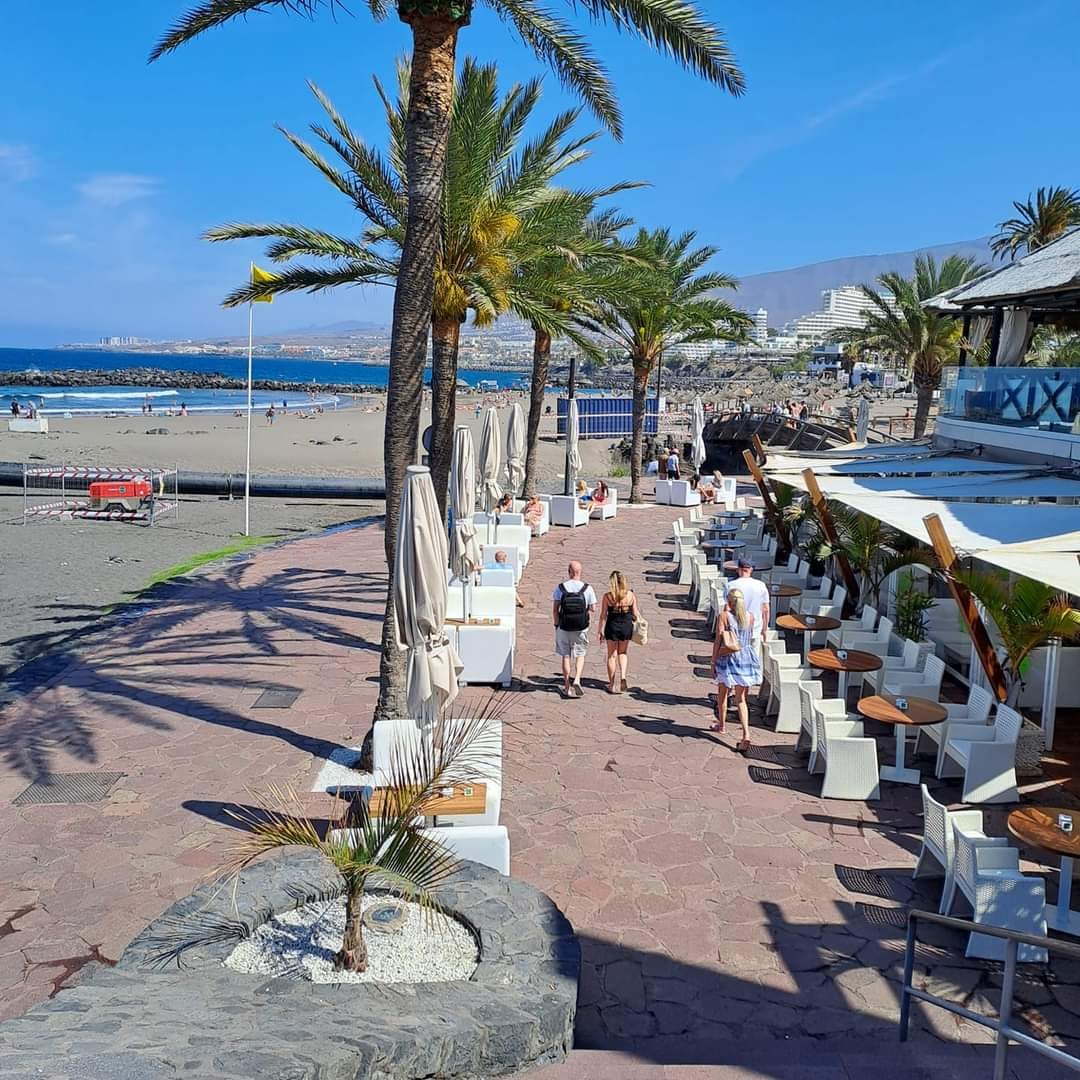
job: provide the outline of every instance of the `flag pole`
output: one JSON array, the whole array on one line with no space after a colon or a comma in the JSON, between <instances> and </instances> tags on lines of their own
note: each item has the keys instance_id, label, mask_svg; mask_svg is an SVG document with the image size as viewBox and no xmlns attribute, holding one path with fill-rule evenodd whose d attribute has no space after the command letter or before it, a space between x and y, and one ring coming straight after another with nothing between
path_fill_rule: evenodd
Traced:
<instances>
[{"instance_id":1,"label":"flag pole","mask_svg":"<svg viewBox=\"0 0 1080 1080\"><path fill-rule=\"evenodd\" d=\"M246 453L244 499L244 536L250 536L250 489L251 455L252 401L253 338L253 301L249 301L249 322L247 362L247 410L246 433ZM249 280L252 273L249 269Z\"/></svg>"}]
</instances>

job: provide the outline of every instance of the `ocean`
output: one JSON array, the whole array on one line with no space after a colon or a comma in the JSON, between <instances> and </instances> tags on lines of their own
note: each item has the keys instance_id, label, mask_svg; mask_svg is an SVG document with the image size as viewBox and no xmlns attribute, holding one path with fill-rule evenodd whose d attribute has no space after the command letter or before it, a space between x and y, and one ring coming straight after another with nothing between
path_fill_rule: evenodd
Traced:
<instances>
[{"instance_id":1,"label":"ocean","mask_svg":"<svg viewBox=\"0 0 1080 1080\"><path fill-rule=\"evenodd\" d=\"M158 354L145 352L131 353L110 351L0 348L0 399L6 411L8 397L44 399L43 414L97 414L109 412L141 412L144 403L151 403L155 413L178 409L182 402L190 412L229 412L246 404L245 390L183 390L152 386L30 387L14 384L4 373L33 370L44 372L55 370L105 371L139 367L222 375L240 380L246 377L246 358L234 356ZM323 384L355 384L358 388L387 386L389 367L350 361L322 361L254 356L254 379ZM484 380L508 389L523 378L519 372L478 370L460 370L459 379L474 386ZM325 394L315 396L292 393L290 406L322 404L326 408L348 403L348 399ZM254 407L264 410L271 402L281 406L281 394L255 390L253 397Z\"/></svg>"}]
</instances>

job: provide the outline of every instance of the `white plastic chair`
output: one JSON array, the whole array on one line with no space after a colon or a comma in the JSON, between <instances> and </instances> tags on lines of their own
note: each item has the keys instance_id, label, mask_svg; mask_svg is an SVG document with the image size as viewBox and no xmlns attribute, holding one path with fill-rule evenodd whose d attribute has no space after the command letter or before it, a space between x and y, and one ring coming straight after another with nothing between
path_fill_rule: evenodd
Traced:
<instances>
[{"instance_id":1,"label":"white plastic chair","mask_svg":"<svg viewBox=\"0 0 1080 1080\"><path fill-rule=\"evenodd\" d=\"M776 667L778 708L774 730L779 733L798 733L801 727L801 710L799 686L811 677L810 670L798 664L778 663ZM789 655L797 659L797 654L784 654Z\"/></svg>"},{"instance_id":2,"label":"white plastic chair","mask_svg":"<svg viewBox=\"0 0 1080 1080\"><path fill-rule=\"evenodd\" d=\"M945 747L953 725L957 723L988 725L994 698L987 689L973 683L969 689L967 702L963 704L945 704L947 719L941 724L923 726L918 729L916 752L920 752L923 747L923 740L933 748L936 756L935 775L940 777L944 759Z\"/></svg>"},{"instance_id":3,"label":"white plastic chair","mask_svg":"<svg viewBox=\"0 0 1080 1080\"><path fill-rule=\"evenodd\" d=\"M607 498L602 504L591 504L589 515L591 519L602 520L614 519L617 515L617 490L609 486Z\"/></svg>"},{"instance_id":4,"label":"white plastic chair","mask_svg":"<svg viewBox=\"0 0 1080 1080\"><path fill-rule=\"evenodd\" d=\"M811 610L815 605L827 602L831 597L836 583L826 575L815 589L804 589L801 596L792 598L789 610L793 613L801 613L805 604L807 610Z\"/></svg>"},{"instance_id":5,"label":"white plastic chair","mask_svg":"<svg viewBox=\"0 0 1080 1080\"><path fill-rule=\"evenodd\" d=\"M970 833L954 822L954 873L950 890L942 901L942 913L950 914L958 891L965 896L972 908L974 922L1037 935L1046 936L1045 887L1042 878L1023 875L1019 867L1019 854L1016 849L992 843L980 832ZM999 960L1005 959L1005 941L972 932L969 937L966 956ZM1021 944L1018 949L1018 961L1044 963L1048 960L1046 949Z\"/></svg>"},{"instance_id":6,"label":"white plastic chair","mask_svg":"<svg viewBox=\"0 0 1080 1080\"><path fill-rule=\"evenodd\" d=\"M922 698L937 702L940 696L945 667L944 661L932 653L925 656L925 663L922 670L895 670L883 669L880 693Z\"/></svg>"},{"instance_id":7,"label":"white plastic chair","mask_svg":"<svg viewBox=\"0 0 1080 1080\"><path fill-rule=\"evenodd\" d=\"M876 744L873 739L864 737L862 721L831 721L819 710L815 710L817 741L815 765L821 764L824 771L821 797L874 802L879 798L879 777Z\"/></svg>"},{"instance_id":8,"label":"white plastic chair","mask_svg":"<svg viewBox=\"0 0 1080 1080\"><path fill-rule=\"evenodd\" d=\"M924 820L922 845L912 876L914 880L934 873L934 862L940 866L945 878L938 912L945 914L954 894L955 852L954 825L962 831L973 841L987 846L1008 847L1008 840L1003 837L985 837L982 811L965 809L952 811L931 797L925 783L921 787Z\"/></svg>"},{"instance_id":9,"label":"white plastic chair","mask_svg":"<svg viewBox=\"0 0 1080 1080\"><path fill-rule=\"evenodd\" d=\"M956 723L952 725L945 747L942 776L952 774L956 765L963 773L962 801L969 803L1013 802L1018 800L1015 768L1017 740L1022 726L1022 718L1016 710L999 704L993 725Z\"/></svg>"}]
</instances>

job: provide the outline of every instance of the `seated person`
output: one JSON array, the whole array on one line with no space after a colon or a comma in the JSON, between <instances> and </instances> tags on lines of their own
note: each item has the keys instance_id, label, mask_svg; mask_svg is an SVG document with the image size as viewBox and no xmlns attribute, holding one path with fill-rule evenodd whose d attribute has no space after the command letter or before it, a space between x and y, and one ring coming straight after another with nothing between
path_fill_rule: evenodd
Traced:
<instances>
[{"instance_id":1,"label":"seated person","mask_svg":"<svg viewBox=\"0 0 1080 1080\"><path fill-rule=\"evenodd\" d=\"M537 495L533 494L528 499L523 509L522 514L524 523L534 528L538 526L543 519L543 504Z\"/></svg>"},{"instance_id":2,"label":"seated person","mask_svg":"<svg viewBox=\"0 0 1080 1080\"><path fill-rule=\"evenodd\" d=\"M485 565L487 568L496 569L504 569L510 571L514 570L509 564L508 556L506 552L500 549L495 552L493 562ZM525 607L524 603L518 594L515 585L515 594L516 606L520 608Z\"/></svg>"},{"instance_id":3,"label":"seated person","mask_svg":"<svg viewBox=\"0 0 1080 1080\"><path fill-rule=\"evenodd\" d=\"M513 508L513 498L509 493L502 496L496 505L494 512L498 515L504 513L512 512Z\"/></svg>"},{"instance_id":4,"label":"seated person","mask_svg":"<svg viewBox=\"0 0 1080 1080\"><path fill-rule=\"evenodd\" d=\"M702 481L700 477L695 475L692 480L693 489L698 491L704 501L712 502L715 498L716 494L716 489L709 481Z\"/></svg>"},{"instance_id":5,"label":"seated person","mask_svg":"<svg viewBox=\"0 0 1080 1080\"><path fill-rule=\"evenodd\" d=\"M579 505L583 509L590 509L592 497L584 480L578 480L576 486L576 494Z\"/></svg>"},{"instance_id":6,"label":"seated person","mask_svg":"<svg viewBox=\"0 0 1080 1080\"><path fill-rule=\"evenodd\" d=\"M595 505L602 505L608 501L609 492L606 484L603 480L599 480L592 493L592 503Z\"/></svg>"}]
</instances>

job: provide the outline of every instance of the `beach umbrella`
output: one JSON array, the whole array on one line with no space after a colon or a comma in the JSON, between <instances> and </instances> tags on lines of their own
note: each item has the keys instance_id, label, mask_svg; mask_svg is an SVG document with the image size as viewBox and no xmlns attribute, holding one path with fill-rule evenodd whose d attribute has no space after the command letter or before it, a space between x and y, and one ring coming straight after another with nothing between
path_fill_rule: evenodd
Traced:
<instances>
[{"instance_id":1,"label":"beach umbrella","mask_svg":"<svg viewBox=\"0 0 1080 1080\"><path fill-rule=\"evenodd\" d=\"M480 468L482 480L482 501L486 512L492 513L502 496L502 490L498 480L501 469L501 449L500 426L497 410L492 406L485 413L480 442Z\"/></svg>"},{"instance_id":2,"label":"beach umbrella","mask_svg":"<svg viewBox=\"0 0 1080 1080\"><path fill-rule=\"evenodd\" d=\"M579 431L579 414L577 400L571 397L568 403L566 432L567 442L567 455L568 485L573 495L577 473L583 468L578 447Z\"/></svg>"},{"instance_id":3,"label":"beach umbrella","mask_svg":"<svg viewBox=\"0 0 1080 1080\"><path fill-rule=\"evenodd\" d=\"M700 396L695 396L692 406L692 459L696 469L699 473L706 459L707 453L703 436L705 424L703 406Z\"/></svg>"},{"instance_id":4,"label":"beach umbrella","mask_svg":"<svg viewBox=\"0 0 1080 1080\"><path fill-rule=\"evenodd\" d=\"M515 402L512 406L506 435L506 462L505 469L508 487L512 494L517 494L524 484L525 472L525 444L526 438L524 414L519 403Z\"/></svg>"},{"instance_id":5,"label":"beach umbrella","mask_svg":"<svg viewBox=\"0 0 1080 1080\"><path fill-rule=\"evenodd\" d=\"M408 467L401 504L394 576L395 629L399 648L407 651L406 682L408 711L422 726L430 727L437 715L453 702L458 692L458 676L464 668L445 629L447 609L447 539L428 467L414 465Z\"/></svg>"},{"instance_id":6,"label":"beach umbrella","mask_svg":"<svg viewBox=\"0 0 1080 1080\"><path fill-rule=\"evenodd\" d=\"M858 407L856 430L856 440L865 443L870 423L870 404L867 396L861 396Z\"/></svg>"},{"instance_id":7,"label":"beach umbrella","mask_svg":"<svg viewBox=\"0 0 1080 1080\"><path fill-rule=\"evenodd\" d=\"M462 426L456 428L450 477L450 501L453 524L450 535L449 565L462 584L463 615L469 615L466 594L468 579L481 566L482 558L473 517L476 500L476 477L472 434L469 428Z\"/></svg>"}]
</instances>

